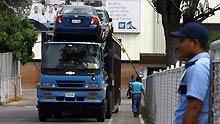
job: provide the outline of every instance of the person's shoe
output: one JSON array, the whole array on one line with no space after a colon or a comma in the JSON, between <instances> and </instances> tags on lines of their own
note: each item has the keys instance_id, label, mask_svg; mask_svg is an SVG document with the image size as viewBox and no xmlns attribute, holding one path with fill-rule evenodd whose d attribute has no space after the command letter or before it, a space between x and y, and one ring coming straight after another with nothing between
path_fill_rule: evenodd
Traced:
<instances>
[{"instance_id":1,"label":"person's shoe","mask_svg":"<svg viewBox=\"0 0 220 124\"><path fill-rule=\"evenodd\" d=\"M134 117L138 117L136 112L135 114L134 112Z\"/></svg>"},{"instance_id":2,"label":"person's shoe","mask_svg":"<svg viewBox=\"0 0 220 124\"><path fill-rule=\"evenodd\" d=\"M136 116L135 112L134 114L133 112L134 116L135 118Z\"/></svg>"}]
</instances>

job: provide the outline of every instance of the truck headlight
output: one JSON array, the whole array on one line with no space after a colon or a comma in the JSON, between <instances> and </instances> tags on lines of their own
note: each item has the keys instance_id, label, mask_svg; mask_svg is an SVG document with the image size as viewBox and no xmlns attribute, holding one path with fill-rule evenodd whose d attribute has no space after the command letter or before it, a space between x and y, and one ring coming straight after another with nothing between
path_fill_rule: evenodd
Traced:
<instances>
[{"instance_id":1,"label":"truck headlight","mask_svg":"<svg viewBox=\"0 0 220 124\"><path fill-rule=\"evenodd\" d=\"M53 83L43 83L43 88L55 88L57 86Z\"/></svg>"},{"instance_id":2,"label":"truck headlight","mask_svg":"<svg viewBox=\"0 0 220 124\"><path fill-rule=\"evenodd\" d=\"M92 89L97 89L98 88L98 84L85 84L85 88Z\"/></svg>"}]
</instances>

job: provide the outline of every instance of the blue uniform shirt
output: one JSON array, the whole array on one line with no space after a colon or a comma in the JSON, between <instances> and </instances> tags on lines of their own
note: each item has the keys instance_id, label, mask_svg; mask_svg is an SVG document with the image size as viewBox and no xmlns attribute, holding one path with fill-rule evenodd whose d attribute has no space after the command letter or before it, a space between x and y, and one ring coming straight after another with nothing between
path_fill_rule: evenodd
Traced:
<instances>
[{"instance_id":1,"label":"blue uniform shirt","mask_svg":"<svg viewBox=\"0 0 220 124\"><path fill-rule=\"evenodd\" d=\"M179 98L177 106L175 112L175 117L174 124L183 124L183 117L185 112L187 108L187 97L193 97L198 99L202 101L203 103L202 109L200 115L199 114L198 124L208 124L208 120L209 92L209 82L210 58L208 53L204 52L197 55L187 62L185 68L185 74L183 74L183 76L180 82L180 85L185 85L187 86L187 90L186 94L179 94Z\"/></svg>"},{"instance_id":2,"label":"blue uniform shirt","mask_svg":"<svg viewBox=\"0 0 220 124\"><path fill-rule=\"evenodd\" d=\"M143 93L140 91L143 91L141 90L145 88L144 87L143 83L137 82L133 82L131 83L132 93Z\"/></svg>"}]
</instances>

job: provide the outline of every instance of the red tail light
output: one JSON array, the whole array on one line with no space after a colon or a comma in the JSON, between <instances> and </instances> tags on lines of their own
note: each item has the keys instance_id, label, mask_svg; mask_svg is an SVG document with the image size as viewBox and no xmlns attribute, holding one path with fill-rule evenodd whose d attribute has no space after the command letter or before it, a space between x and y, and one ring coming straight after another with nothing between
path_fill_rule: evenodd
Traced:
<instances>
[{"instance_id":1,"label":"red tail light","mask_svg":"<svg viewBox=\"0 0 220 124\"><path fill-rule=\"evenodd\" d=\"M61 17L59 16L57 16L55 22L57 23L61 23Z\"/></svg>"},{"instance_id":2,"label":"red tail light","mask_svg":"<svg viewBox=\"0 0 220 124\"><path fill-rule=\"evenodd\" d=\"M93 24L97 25L99 22L99 20L97 16L93 16L92 19L91 24Z\"/></svg>"}]
</instances>

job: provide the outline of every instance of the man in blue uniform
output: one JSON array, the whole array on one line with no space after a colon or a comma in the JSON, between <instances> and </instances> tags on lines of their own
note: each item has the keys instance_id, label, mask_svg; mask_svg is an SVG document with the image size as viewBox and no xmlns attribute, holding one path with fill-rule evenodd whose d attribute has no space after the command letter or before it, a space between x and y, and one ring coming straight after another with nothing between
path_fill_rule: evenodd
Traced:
<instances>
[{"instance_id":1,"label":"man in blue uniform","mask_svg":"<svg viewBox=\"0 0 220 124\"><path fill-rule=\"evenodd\" d=\"M200 24L194 22L190 22L180 29L180 31L170 33L171 35L180 39L179 49L181 58L185 58L186 63L185 64L185 71L180 81L180 85L178 90L179 98L177 106L175 112L175 117L174 124L208 124L208 120L209 88L209 79L210 61L209 54L205 51L208 40L209 34L205 27Z\"/></svg>"},{"instance_id":2,"label":"man in blue uniform","mask_svg":"<svg viewBox=\"0 0 220 124\"><path fill-rule=\"evenodd\" d=\"M140 108L141 94L142 93L144 97L144 101L145 100L144 87L143 83L142 82L141 84L142 80L139 76L136 78L136 81L131 83L132 93L132 110L134 114L134 117L138 117L140 113L140 109L138 108Z\"/></svg>"}]
</instances>

